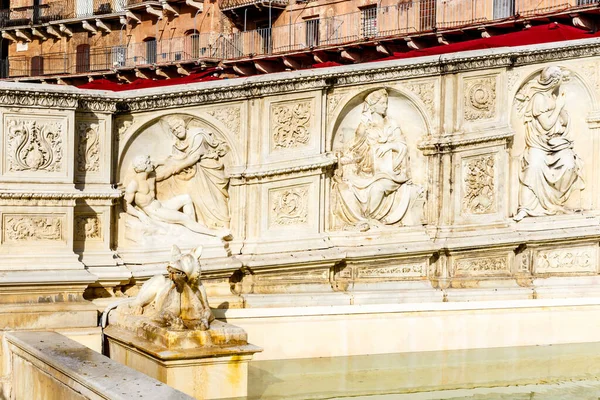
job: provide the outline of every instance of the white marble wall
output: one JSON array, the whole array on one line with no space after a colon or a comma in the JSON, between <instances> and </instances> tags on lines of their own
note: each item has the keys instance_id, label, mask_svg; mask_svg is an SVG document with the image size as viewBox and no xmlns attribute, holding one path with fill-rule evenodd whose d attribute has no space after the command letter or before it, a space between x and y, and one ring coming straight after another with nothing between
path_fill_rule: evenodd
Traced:
<instances>
[{"instance_id":1,"label":"white marble wall","mask_svg":"<svg viewBox=\"0 0 600 400\"><path fill-rule=\"evenodd\" d=\"M109 288L162 270L172 243L205 246L203 261L215 295L284 293L379 292L386 288L402 294L398 301L456 299L494 295L521 298L564 295L565 284L573 294L593 292L598 274L600 186L599 87L597 45L586 41L551 47L546 45L514 50L479 51L464 55L376 63L112 94L54 88L47 94L32 86L1 86L5 92L26 93L32 104L11 104L11 96L0 97L2 120L2 162L0 166L2 233L0 249L12 261L0 268L9 271L31 268L43 257L48 268L86 272L90 282ZM521 215L522 161L525 154L536 182L531 192L542 197L537 212ZM157 165L157 177L171 165L176 169L154 182L131 166L135 157L148 154ZM195 211L192 216L178 203L173 207L171 199L189 193ZM526 143L527 128L547 147L541 154ZM183 137L175 137L173 120L183 121ZM209 230L201 234L190 228L189 218ZM172 220L157 214L155 207L170 208ZM125 200L143 215L123 212ZM220 240L228 230L232 240ZM376 294L372 302L387 301Z\"/></svg>"}]
</instances>

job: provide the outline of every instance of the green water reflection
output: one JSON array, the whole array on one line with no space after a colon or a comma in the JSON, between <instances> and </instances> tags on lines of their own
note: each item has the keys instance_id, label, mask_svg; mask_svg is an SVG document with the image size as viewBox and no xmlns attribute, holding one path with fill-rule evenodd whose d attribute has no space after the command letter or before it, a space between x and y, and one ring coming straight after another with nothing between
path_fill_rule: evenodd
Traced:
<instances>
[{"instance_id":1,"label":"green water reflection","mask_svg":"<svg viewBox=\"0 0 600 400\"><path fill-rule=\"evenodd\" d=\"M405 399L423 400L442 399L489 400L503 399L526 400L585 399L600 400L600 343L541 346L375 355L347 357L289 360L255 361L250 363L249 374L249 399Z\"/></svg>"}]
</instances>

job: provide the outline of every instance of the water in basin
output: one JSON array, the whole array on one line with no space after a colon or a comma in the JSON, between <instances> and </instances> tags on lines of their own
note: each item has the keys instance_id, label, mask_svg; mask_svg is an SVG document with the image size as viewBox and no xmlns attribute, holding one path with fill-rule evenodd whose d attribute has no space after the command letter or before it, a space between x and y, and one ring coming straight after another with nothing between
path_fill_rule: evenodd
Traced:
<instances>
[{"instance_id":1,"label":"water in basin","mask_svg":"<svg viewBox=\"0 0 600 400\"><path fill-rule=\"evenodd\" d=\"M445 351L309 359L254 361L250 363L248 380L249 384L249 399L353 399L386 400L397 399L426 400L441 399L468 400L503 399L519 400L600 399L600 343L579 344Z\"/></svg>"}]
</instances>

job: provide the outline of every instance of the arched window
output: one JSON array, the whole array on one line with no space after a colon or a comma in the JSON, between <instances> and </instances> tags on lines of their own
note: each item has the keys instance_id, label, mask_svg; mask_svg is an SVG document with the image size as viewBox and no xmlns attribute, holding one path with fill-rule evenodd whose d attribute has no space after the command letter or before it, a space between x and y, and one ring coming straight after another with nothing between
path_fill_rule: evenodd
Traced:
<instances>
[{"instance_id":1,"label":"arched window","mask_svg":"<svg viewBox=\"0 0 600 400\"><path fill-rule=\"evenodd\" d=\"M157 61L157 43L155 38L149 38L144 41L145 45L146 54L145 56L147 65L148 64L155 64Z\"/></svg>"},{"instance_id":2,"label":"arched window","mask_svg":"<svg viewBox=\"0 0 600 400\"><path fill-rule=\"evenodd\" d=\"M44 61L42 56L35 56L31 58L31 76L39 76L44 74Z\"/></svg>"},{"instance_id":3,"label":"arched window","mask_svg":"<svg viewBox=\"0 0 600 400\"><path fill-rule=\"evenodd\" d=\"M81 73L90 72L90 46L87 44L82 44L77 46L76 51L76 72Z\"/></svg>"}]
</instances>

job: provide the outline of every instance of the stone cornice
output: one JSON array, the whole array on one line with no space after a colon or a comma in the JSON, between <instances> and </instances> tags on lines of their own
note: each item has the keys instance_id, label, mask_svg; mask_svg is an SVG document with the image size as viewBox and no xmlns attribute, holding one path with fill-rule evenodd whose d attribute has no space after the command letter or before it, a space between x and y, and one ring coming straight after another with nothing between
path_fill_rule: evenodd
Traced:
<instances>
[{"instance_id":1,"label":"stone cornice","mask_svg":"<svg viewBox=\"0 0 600 400\"><path fill-rule=\"evenodd\" d=\"M449 136L430 138L418 144L418 148L423 151L425 155L439 153L450 152L454 149L461 147L466 147L482 143L486 143L495 144L499 142L505 142L513 139L514 133L509 127L506 130L474 135L472 134L456 134Z\"/></svg>"},{"instance_id":2,"label":"stone cornice","mask_svg":"<svg viewBox=\"0 0 600 400\"><path fill-rule=\"evenodd\" d=\"M324 170L338 163L336 158L327 158L325 160L313 163L290 167L256 171L246 171L239 173L234 173L229 176L233 179L254 180L257 180L278 175L282 175L315 170Z\"/></svg>"}]
</instances>

